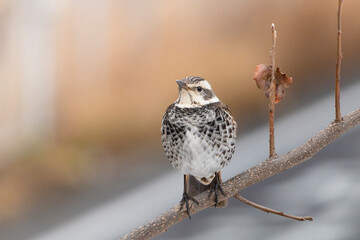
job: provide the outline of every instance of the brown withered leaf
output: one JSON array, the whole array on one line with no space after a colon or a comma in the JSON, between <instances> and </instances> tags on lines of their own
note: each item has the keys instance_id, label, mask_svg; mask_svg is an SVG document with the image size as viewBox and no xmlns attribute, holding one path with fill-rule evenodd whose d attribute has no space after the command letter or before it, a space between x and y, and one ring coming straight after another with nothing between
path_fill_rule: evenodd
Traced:
<instances>
[{"instance_id":1,"label":"brown withered leaf","mask_svg":"<svg viewBox=\"0 0 360 240\"><path fill-rule=\"evenodd\" d=\"M262 64L258 65L257 65L254 77L253 78L255 81L258 88L265 91L265 96L269 98L270 92L270 86L272 67L271 65ZM291 86L292 82L292 77L288 77L286 74L281 72L279 67L278 66L275 72L275 87L276 85L275 94L275 103L279 102L284 98L285 94L285 88L287 88Z\"/></svg>"}]
</instances>

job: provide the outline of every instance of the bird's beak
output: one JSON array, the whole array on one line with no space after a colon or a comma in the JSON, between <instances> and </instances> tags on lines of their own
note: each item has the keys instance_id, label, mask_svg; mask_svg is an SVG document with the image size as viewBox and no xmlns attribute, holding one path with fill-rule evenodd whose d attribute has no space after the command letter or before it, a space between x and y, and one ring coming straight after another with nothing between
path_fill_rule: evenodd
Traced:
<instances>
[{"instance_id":1,"label":"bird's beak","mask_svg":"<svg viewBox=\"0 0 360 240\"><path fill-rule=\"evenodd\" d=\"M184 82L180 80L176 80L176 82L179 86L181 88L187 90L189 90L189 88Z\"/></svg>"}]
</instances>

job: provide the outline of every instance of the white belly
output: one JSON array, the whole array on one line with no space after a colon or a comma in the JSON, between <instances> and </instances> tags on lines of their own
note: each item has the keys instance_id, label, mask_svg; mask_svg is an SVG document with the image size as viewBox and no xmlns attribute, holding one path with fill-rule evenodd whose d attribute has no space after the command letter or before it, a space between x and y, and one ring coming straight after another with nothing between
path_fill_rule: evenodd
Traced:
<instances>
[{"instance_id":1,"label":"white belly","mask_svg":"<svg viewBox=\"0 0 360 240\"><path fill-rule=\"evenodd\" d=\"M188 131L185 136L184 141L183 147L179 150L179 155L181 155L183 161L181 165L178 169L181 173L185 174L189 174L200 178L204 177L207 178L213 175L214 173L219 171L222 167L220 163L221 161L215 157L214 151L212 147L211 148L211 143L207 142L205 136L198 135L193 131Z\"/></svg>"}]
</instances>

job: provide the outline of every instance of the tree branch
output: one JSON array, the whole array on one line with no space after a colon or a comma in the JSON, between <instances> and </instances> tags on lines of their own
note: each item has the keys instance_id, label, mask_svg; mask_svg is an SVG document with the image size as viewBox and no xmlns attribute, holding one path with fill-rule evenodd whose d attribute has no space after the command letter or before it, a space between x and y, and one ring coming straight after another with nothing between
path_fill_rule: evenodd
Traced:
<instances>
[{"instance_id":1,"label":"tree branch","mask_svg":"<svg viewBox=\"0 0 360 240\"><path fill-rule=\"evenodd\" d=\"M230 179L222 184L222 187L226 194L225 198L221 193L218 197L218 201L234 196L244 189L263 180L280 173L310 159L323 148L348 131L360 124L360 107L358 109L344 117L342 122L333 122L314 136L307 142L284 155L271 159L270 158ZM130 239L134 240L141 239L148 239L164 232L174 225L187 217L187 213L178 211L180 205L178 204L172 208L163 213L148 223L138 228L137 229L121 238L122 239ZM199 205L191 205L190 210L191 216L213 205L215 201L211 198L208 199L209 191L205 191L194 198L199 202Z\"/></svg>"},{"instance_id":2,"label":"tree branch","mask_svg":"<svg viewBox=\"0 0 360 240\"><path fill-rule=\"evenodd\" d=\"M336 120L337 122L341 121L340 102L340 79L341 63L342 59L341 40L341 12L342 8L343 0L339 0L338 7L338 11L337 18L338 22L337 33L337 53L336 70L335 89L335 104Z\"/></svg>"},{"instance_id":3,"label":"tree branch","mask_svg":"<svg viewBox=\"0 0 360 240\"><path fill-rule=\"evenodd\" d=\"M250 206L251 206L267 213L270 213L293 219L299 221L303 221L307 220L309 221L313 221L313 218L309 216L303 217L296 216L292 215L286 214L283 212L268 208L261 205L255 203L245 198L240 195L235 195L234 198L235 198Z\"/></svg>"},{"instance_id":4,"label":"tree branch","mask_svg":"<svg viewBox=\"0 0 360 240\"><path fill-rule=\"evenodd\" d=\"M269 157L272 158L276 157L275 144L274 124L275 114L275 88L276 90L275 81L275 50L277 34L274 23L273 22L271 26L272 34L272 48L270 52L271 64L272 68L271 75L270 87L269 104Z\"/></svg>"}]
</instances>

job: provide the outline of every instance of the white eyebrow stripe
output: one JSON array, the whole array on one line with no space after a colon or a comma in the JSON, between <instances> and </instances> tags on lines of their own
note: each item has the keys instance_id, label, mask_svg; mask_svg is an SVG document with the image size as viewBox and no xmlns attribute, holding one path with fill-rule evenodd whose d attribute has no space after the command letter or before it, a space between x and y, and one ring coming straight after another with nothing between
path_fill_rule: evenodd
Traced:
<instances>
[{"instance_id":1,"label":"white eyebrow stripe","mask_svg":"<svg viewBox=\"0 0 360 240\"><path fill-rule=\"evenodd\" d=\"M201 86L202 88L212 90L211 86L208 81L204 80L204 81L199 82L196 84L190 84L187 86L191 88L197 86Z\"/></svg>"}]
</instances>

